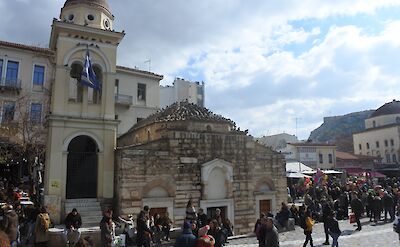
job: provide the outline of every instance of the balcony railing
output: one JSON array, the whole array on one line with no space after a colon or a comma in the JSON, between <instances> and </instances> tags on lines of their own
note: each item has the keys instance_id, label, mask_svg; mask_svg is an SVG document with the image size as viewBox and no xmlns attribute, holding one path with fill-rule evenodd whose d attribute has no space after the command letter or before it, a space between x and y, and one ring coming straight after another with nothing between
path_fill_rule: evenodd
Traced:
<instances>
[{"instance_id":1,"label":"balcony railing","mask_svg":"<svg viewBox=\"0 0 400 247\"><path fill-rule=\"evenodd\" d=\"M129 106L133 104L133 96L120 94L115 94L115 103L121 105Z\"/></svg>"},{"instance_id":2,"label":"balcony railing","mask_svg":"<svg viewBox=\"0 0 400 247\"><path fill-rule=\"evenodd\" d=\"M20 79L12 78L1 78L0 83L0 88L5 89L16 90L20 90L21 88L21 81Z\"/></svg>"}]
</instances>

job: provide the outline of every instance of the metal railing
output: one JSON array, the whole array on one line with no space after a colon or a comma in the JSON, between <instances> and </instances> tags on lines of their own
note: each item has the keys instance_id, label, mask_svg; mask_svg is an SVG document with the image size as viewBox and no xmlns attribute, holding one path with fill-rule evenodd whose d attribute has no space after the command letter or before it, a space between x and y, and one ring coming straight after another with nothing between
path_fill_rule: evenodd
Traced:
<instances>
[{"instance_id":1,"label":"metal railing","mask_svg":"<svg viewBox=\"0 0 400 247\"><path fill-rule=\"evenodd\" d=\"M115 102L116 104L127 105L132 105L133 103L133 96L120 94L115 94Z\"/></svg>"},{"instance_id":2,"label":"metal railing","mask_svg":"<svg viewBox=\"0 0 400 247\"><path fill-rule=\"evenodd\" d=\"M0 87L5 88L17 90L21 89L21 79L13 78L8 78L4 77L0 79Z\"/></svg>"}]
</instances>

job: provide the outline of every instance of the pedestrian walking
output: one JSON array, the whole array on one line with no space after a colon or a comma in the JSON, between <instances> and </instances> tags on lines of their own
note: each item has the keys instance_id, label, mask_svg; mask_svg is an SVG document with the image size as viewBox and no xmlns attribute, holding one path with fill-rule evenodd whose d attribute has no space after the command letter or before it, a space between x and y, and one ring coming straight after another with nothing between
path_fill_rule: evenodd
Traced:
<instances>
[{"instance_id":1,"label":"pedestrian walking","mask_svg":"<svg viewBox=\"0 0 400 247\"><path fill-rule=\"evenodd\" d=\"M362 227L361 224L360 219L363 212L363 206L361 201L358 197L358 193L357 192L353 192L352 195L351 207L352 211L354 214L357 225L357 227L356 231L361 231Z\"/></svg>"},{"instance_id":2,"label":"pedestrian walking","mask_svg":"<svg viewBox=\"0 0 400 247\"><path fill-rule=\"evenodd\" d=\"M307 208L304 219L305 221L305 226L304 233L306 237L305 241L303 245L303 247L306 247L309 241L311 247L315 246L313 244L312 233L313 227L315 223L316 222L312 219L310 210Z\"/></svg>"},{"instance_id":3,"label":"pedestrian walking","mask_svg":"<svg viewBox=\"0 0 400 247\"><path fill-rule=\"evenodd\" d=\"M394 203L392 195L390 194L386 191L384 194L383 199L382 197L383 202L384 212L384 221L387 222L387 214L389 214L391 223L394 219L393 205Z\"/></svg>"},{"instance_id":4,"label":"pedestrian walking","mask_svg":"<svg viewBox=\"0 0 400 247\"><path fill-rule=\"evenodd\" d=\"M47 247L47 243L49 239L49 236L48 231L50 227L51 223L49 215L47 212L45 207L42 207L38 216L37 216L35 228L35 247Z\"/></svg>"},{"instance_id":5,"label":"pedestrian walking","mask_svg":"<svg viewBox=\"0 0 400 247\"><path fill-rule=\"evenodd\" d=\"M334 215L334 213L335 212L331 211L327 218L327 226L329 233L333 240L332 241L332 247L339 247L338 243L338 239L341 234L341 230L340 230L338 222Z\"/></svg>"},{"instance_id":6,"label":"pedestrian walking","mask_svg":"<svg viewBox=\"0 0 400 247\"><path fill-rule=\"evenodd\" d=\"M273 220L272 218L266 218L266 222L265 239L265 247L279 247L279 236L276 228L274 227Z\"/></svg>"},{"instance_id":7,"label":"pedestrian walking","mask_svg":"<svg viewBox=\"0 0 400 247\"><path fill-rule=\"evenodd\" d=\"M322 219L324 228L325 238L325 243L324 241L323 245L329 245L329 239L328 222L328 217L332 214L332 210L330 206L327 201L324 201L322 205Z\"/></svg>"},{"instance_id":8,"label":"pedestrian walking","mask_svg":"<svg viewBox=\"0 0 400 247\"><path fill-rule=\"evenodd\" d=\"M191 223L187 221L185 221L182 227L182 235L177 238L175 243L174 246L175 247L195 247L196 245L196 238L193 234L191 228Z\"/></svg>"},{"instance_id":9,"label":"pedestrian walking","mask_svg":"<svg viewBox=\"0 0 400 247\"><path fill-rule=\"evenodd\" d=\"M137 221L137 246L140 247L150 247L150 245L152 237L152 233L146 222L147 220L145 211L141 211L138 216Z\"/></svg>"}]
</instances>

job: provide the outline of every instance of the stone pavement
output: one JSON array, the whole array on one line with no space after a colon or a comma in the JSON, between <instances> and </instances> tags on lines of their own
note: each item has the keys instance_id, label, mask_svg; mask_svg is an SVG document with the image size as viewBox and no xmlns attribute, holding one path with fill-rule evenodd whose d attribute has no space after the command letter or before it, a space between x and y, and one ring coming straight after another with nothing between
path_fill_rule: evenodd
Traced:
<instances>
[{"instance_id":1,"label":"stone pavement","mask_svg":"<svg viewBox=\"0 0 400 247\"><path fill-rule=\"evenodd\" d=\"M362 231L359 232L354 230L357 226L350 225L348 220L344 221L340 221L340 228L342 231L342 235L339 239L339 246L344 247L368 246L369 247L380 246L378 247L400 246L398 235L393 230L392 223L386 223L380 222L376 226L365 218L361 220L363 226ZM291 247L298 247L303 245L305 238L303 231L304 230L297 226L295 231L287 232L279 234L280 240L280 246ZM318 223L314 228L313 234L314 246L324 246L321 244L325 241L325 237L322 223ZM235 246L258 247L258 242L254 237L252 238L247 238L232 240L226 246Z\"/></svg>"}]
</instances>

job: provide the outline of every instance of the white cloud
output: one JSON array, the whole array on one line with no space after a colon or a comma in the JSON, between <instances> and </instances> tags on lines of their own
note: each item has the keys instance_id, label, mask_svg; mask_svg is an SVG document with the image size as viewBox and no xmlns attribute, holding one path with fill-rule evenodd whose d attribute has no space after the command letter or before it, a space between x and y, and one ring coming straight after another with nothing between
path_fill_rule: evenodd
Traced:
<instances>
[{"instance_id":1,"label":"white cloud","mask_svg":"<svg viewBox=\"0 0 400 247\"><path fill-rule=\"evenodd\" d=\"M185 1L173 0L109 0L116 19L116 30L125 30L127 34L120 47L118 61L120 65L146 67L145 60L152 58L152 67L157 73L164 74L167 82L184 71L193 76L201 76L206 82L206 103L212 110L228 115L240 125L256 135L271 131L293 131L295 117L303 118L298 127L303 137L329 113L338 114L374 107L399 95L398 83L400 75L397 66L400 55L400 21L389 21L383 24L384 30L369 35L362 26L332 25L326 34L317 24L308 28L290 25L290 21L311 20L354 16L361 13L373 16L378 9L400 7L400 0L344 0L330 1L312 0L298 1L292 0L272 1L256 0L252 1L238 0L201 1L189 0ZM0 11L3 27L0 31L0 39L29 44L43 45L48 43L52 18L57 17L65 0L22 0L16 1L0 0ZM291 46L305 46L295 52Z\"/></svg>"}]
</instances>

